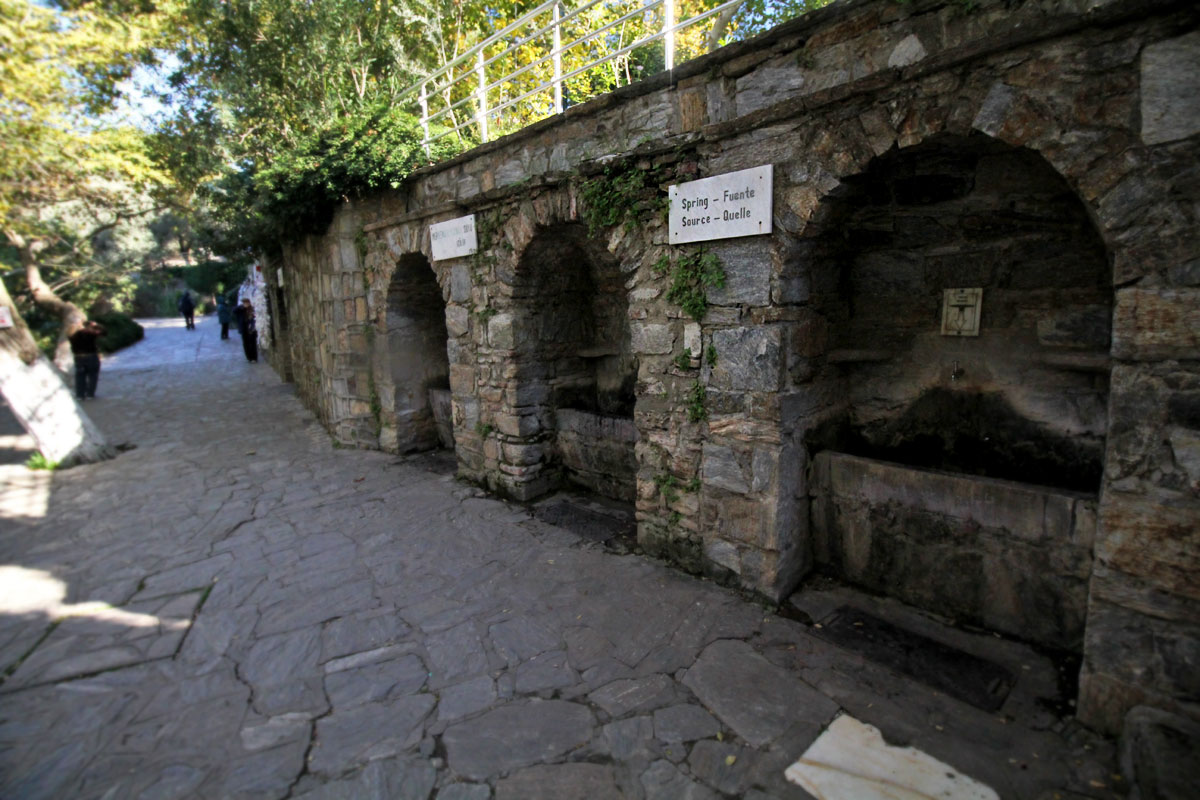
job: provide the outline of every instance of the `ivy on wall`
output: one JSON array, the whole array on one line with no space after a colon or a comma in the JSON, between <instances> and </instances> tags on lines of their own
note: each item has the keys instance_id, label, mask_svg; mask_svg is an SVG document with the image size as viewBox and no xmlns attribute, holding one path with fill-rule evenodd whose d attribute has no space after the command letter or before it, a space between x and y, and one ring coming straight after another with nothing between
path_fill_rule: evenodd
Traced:
<instances>
[{"instance_id":1,"label":"ivy on wall","mask_svg":"<svg viewBox=\"0 0 1200 800\"><path fill-rule=\"evenodd\" d=\"M670 275L670 283L666 295L666 300L677 304L697 322L703 317L708 307L708 289L724 287L727 274L716 255L702 249L690 253L679 255L672 259L671 254L664 254L655 264L653 268L655 274L660 277Z\"/></svg>"}]
</instances>

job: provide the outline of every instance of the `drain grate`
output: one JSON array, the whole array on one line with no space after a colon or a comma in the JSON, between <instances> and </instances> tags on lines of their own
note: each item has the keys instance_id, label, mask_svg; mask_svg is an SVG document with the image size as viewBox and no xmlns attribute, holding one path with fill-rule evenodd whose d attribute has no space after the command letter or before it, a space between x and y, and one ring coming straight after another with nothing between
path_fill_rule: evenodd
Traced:
<instances>
[{"instance_id":1,"label":"drain grate","mask_svg":"<svg viewBox=\"0 0 1200 800\"><path fill-rule=\"evenodd\" d=\"M811 632L826 640L885 665L950 696L989 712L1000 708L1014 685L1015 679L1011 672L999 665L902 628L858 609L842 605Z\"/></svg>"}]
</instances>

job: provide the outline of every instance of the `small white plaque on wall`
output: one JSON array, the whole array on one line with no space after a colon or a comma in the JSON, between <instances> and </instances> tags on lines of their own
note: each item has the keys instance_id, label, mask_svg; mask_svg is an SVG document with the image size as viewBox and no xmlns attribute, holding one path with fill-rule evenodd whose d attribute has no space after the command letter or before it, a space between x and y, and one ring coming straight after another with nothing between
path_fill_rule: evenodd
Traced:
<instances>
[{"instance_id":1,"label":"small white plaque on wall","mask_svg":"<svg viewBox=\"0 0 1200 800\"><path fill-rule=\"evenodd\" d=\"M982 288L944 289L941 334L948 336L979 336L982 293Z\"/></svg>"},{"instance_id":2,"label":"small white plaque on wall","mask_svg":"<svg viewBox=\"0 0 1200 800\"><path fill-rule=\"evenodd\" d=\"M669 243L674 244L772 233L772 165L763 166L670 186Z\"/></svg>"},{"instance_id":3,"label":"small white plaque on wall","mask_svg":"<svg viewBox=\"0 0 1200 800\"><path fill-rule=\"evenodd\" d=\"M474 254L478 248L474 214L430 225L431 248L433 260L442 260Z\"/></svg>"},{"instance_id":4,"label":"small white plaque on wall","mask_svg":"<svg viewBox=\"0 0 1200 800\"><path fill-rule=\"evenodd\" d=\"M13 327L13 316L10 308L5 306L0 306L0 328L9 328Z\"/></svg>"},{"instance_id":5,"label":"small white plaque on wall","mask_svg":"<svg viewBox=\"0 0 1200 800\"><path fill-rule=\"evenodd\" d=\"M282 268L277 268L277 285L281 287L284 285L284 274Z\"/></svg>"}]
</instances>

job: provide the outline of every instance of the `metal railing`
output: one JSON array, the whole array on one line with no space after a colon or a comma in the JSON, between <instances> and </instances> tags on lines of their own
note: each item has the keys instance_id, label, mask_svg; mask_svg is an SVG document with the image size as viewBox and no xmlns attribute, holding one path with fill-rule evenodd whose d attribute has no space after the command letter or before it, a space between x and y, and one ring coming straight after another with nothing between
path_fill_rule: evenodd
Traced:
<instances>
[{"instance_id":1,"label":"metal railing","mask_svg":"<svg viewBox=\"0 0 1200 800\"><path fill-rule=\"evenodd\" d=\"M569 12L563 0L547 0L401 93L401 98L417 94L425 149L441 138L474 130L480 143L489 141L490 121L502 120L501 113L521 109L520 118L499 126L506 133L565 109L568 82L663 39L663 69L673 70L677 54L677 34L740 4L745 0L725 0L689 18L676 22L676 0L590 0ZM591 31L584 15L598 7L617 14L627 5L631 10ZM588 46L603 53L584 53L580 60L587 62L564 71L564 55ZM493 73L510 59L527 54L534 49L533 58L489 80L489 66ZM583 102L617 87L594 91L580 90L572 103ZM521 86L513 80L531 73L532 86ZM627 44L625 29L632 21L636 32ZM552 98L539 105L536 98L552 91ZM429 107L436 102L442 107L434 112ZM572 34L575 38L563 43Z\"/></svg>"}]
</instances>

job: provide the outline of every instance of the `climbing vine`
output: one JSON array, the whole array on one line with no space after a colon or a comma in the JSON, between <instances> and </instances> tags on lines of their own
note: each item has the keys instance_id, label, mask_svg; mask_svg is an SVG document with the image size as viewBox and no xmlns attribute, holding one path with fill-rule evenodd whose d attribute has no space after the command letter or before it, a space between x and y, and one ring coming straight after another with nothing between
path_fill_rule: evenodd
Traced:
<instances>
[{"instance_id":1,"label":"climbing vine","mask_svg":"<svg viewBox=\"0 0 1200 800\"><path fill-rule=\"evenodd\" d=\"M589 235L594 235L604 228L624 223L627 228L634 226L640 212L666 210L668 201L665 196L660 196L659 188L662 178L662 168L639 168L636 164L626 163L617 167L607 166L602 174L582 181L581 188L584 202L583 215L588 225Z\"/></svg>"},{"instance_id":2,"label":"climbing vine","mask_svg":"<svg viewBox=\"0 0 1200 800\"><path fill-rule=\"evenodd\" d=\"M682 353L676 356L673 360L674 365L681 370L687 370L692 368L691 362L693 357L690 348L685 347Z\"/></svg>"},{"instance_id":3,"label":"climbing vine","mask_svg":"<svg viewBox=\"0 0 1200 800\"><path fill-rule=\"evenodd\" d=\"M666 294L666 300L677 304L687 313L698 321L704 316L708 306L708 289L724 287L726 280L726 274L720 260L716 255L702 249L690 253L679 255L672 261L670 254L664 254L652 267L654 274L659 277L670 275L670 284Z\"/></svg>"},{"instance_id":4,"label":"climbing vine","mask_svg":"<svg viewBox=\"0 0 1200 800\"><path fill-rule=\"evenodd\" d=\"M706 388L699 380L695 380L685 395L687 416L689 421L694 423L709 419L706 406L707 396Z\"/></svg>"},{"instance_id":5,"label":"climbing vine","mask_svg":"<svg viewBox=\"0 0 1200 800\"><path fill-rule=\"evenodd\" d=\"M368 239L365 230L361 228L356 232L354 239L355 249L358 256L359 262L365 269L365 263L368 253Z\"/></svg>"}]
</instances>

